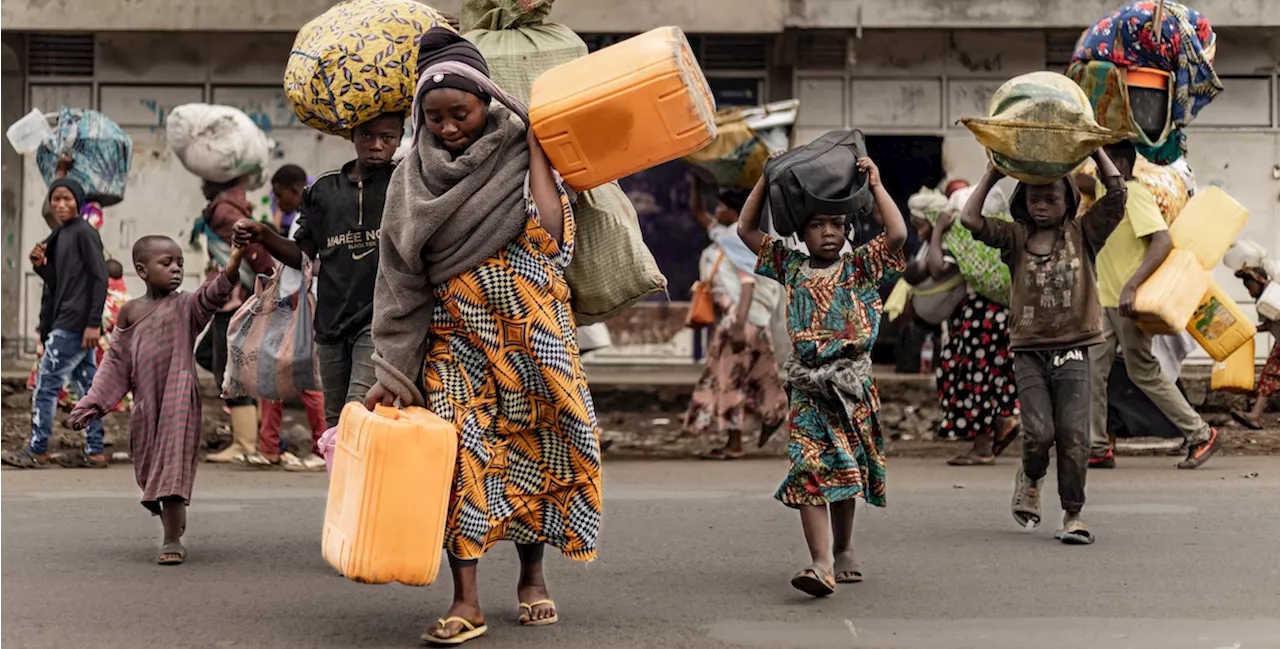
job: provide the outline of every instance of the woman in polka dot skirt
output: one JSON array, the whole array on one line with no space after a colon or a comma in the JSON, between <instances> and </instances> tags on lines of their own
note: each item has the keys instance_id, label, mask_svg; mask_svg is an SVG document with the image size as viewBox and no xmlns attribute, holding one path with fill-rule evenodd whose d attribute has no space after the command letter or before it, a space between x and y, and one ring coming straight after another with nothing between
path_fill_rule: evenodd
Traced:
<instances>
[{"instance_id":1,"label":"woman in polka dot skirt","mask_svg":"<svg viewBox=\"0 0 1280 649\"><path fill-rule=\"evenodd\" d=\"M943 240L942 232L934 227L926 261L931 275L936 278L947 277L965 268L956 257L991 256L988 264L968 264L968 268L985 268L991 270L990 276L965 275L969 286L968 296L953 312L946 324L946 340L941 350L937 371L937 381L943 417L938 434L940 438L973 440L972 450L948 461L955 466L990 465L1018 434L1018 405L1008 329L1009 313L1007 306L978 292L974 286L985 286L988 294L996 283L1003 283L1007 296L1008 272L998 273L998 252L968 237ZM945 210L962 210L971 190L954 191ZM925 214L930 222L936 221L937 213Z\"/></svg>"}]
</instances>

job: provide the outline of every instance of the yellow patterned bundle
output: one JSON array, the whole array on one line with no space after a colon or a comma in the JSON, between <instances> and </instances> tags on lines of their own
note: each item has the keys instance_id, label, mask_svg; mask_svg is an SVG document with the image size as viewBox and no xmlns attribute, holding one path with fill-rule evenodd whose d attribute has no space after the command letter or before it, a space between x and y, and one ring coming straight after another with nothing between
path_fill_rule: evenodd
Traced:
<instances>
[{"instance_id":1,"label":"yellow patterned bundle","mask_svg":"<svg viewBox=\"0 0 1280 649\"><path fill-rule=\"evenodd\" d=\"M301 122L325 133L347 137L355 126L387 112L405 112L410 109L417 81L417 49L420 36L436 25L448 27L443 16L433 8L410 0L349 0L338 4L304 26L298 33L287 63L284 80L286 94Z\"/></svg>"}]
</instances>

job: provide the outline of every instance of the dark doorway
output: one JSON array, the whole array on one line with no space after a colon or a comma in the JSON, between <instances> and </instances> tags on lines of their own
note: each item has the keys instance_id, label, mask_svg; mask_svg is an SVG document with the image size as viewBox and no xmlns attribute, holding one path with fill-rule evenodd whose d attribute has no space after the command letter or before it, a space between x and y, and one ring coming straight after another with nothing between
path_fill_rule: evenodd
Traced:
<instances>
[{"instance_id":1,"label":"dark doorway","mask_svg":"<svg viewBox=\"0 0 1280 649\"><path fill-rule=\"evenodd\" d=\"M909 136L875 135L866 137L868 154L879 167L885 188L894 199L904 216L909 218L907 207L907 199L923 187L937 187L946 176L942 164L942 138L934 136ZM907 253L914 253L919 245L913 229L908 227ZM873 237L879 234L880 228L872 223L873 231L859 234L869 234ZM859 236L859 242L866 241Z\"/></svg>"},{"instance_id":2,"label":"dark doorway","mask_svg":"<svg viewBox=\"0 0 1280 649\"><path fill-rule=\"evenodd\" d=\"M868 154L879 167L883 184L898 206L904 217L910 219L906 200L923 187L937 187L945 177L942 161L942 138L934 136L908 136L876 135L866 137ZM892 322L884 319L881 324L877 345L873 352L873 362L885 364L896 364L897 356L903 354L919 356L920 341L910 335L906 345L899 345L901 320ZM871 218L859 220L854 244L864 243L879 234L883 229ZM914 229L908 225L908 239L906 250L909 256L915 254L920 245ZM884 285L880 291L882 297L887 297L893 285Z\"/></svg>"}]
</instances>

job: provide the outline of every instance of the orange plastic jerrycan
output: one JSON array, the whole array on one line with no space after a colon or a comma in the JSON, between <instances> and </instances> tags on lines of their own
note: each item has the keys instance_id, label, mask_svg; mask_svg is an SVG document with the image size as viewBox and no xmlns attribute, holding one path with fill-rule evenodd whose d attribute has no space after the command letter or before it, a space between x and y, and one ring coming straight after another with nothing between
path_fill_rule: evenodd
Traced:
<instances>
[{"instance_id":1,"label":"orange plastic jerrycan","mask_svg":"<svg viewBox=\"0 0 1280 649\"><path fill-rule=\"evenodd\" d=\"M374 584L396 582L416 586L430 585L439 571L450 493L454 483L458 436L453 425L422 408L412 407L401 410L378 405L373 413L355 402L347 404L341 415L322 538L322 550L325 560L349 580Z\"/></svg>"},{"instance_id":2,"label":"orange plastic jerrycan","mask_svg":"<svg viewBox=\"0 0 1280 649\"><path fill-rule=\"evenodd\" d=\"M529 114L531 126L553 166L571 187L581 192L696 151L711 142L716 135L715 103L705 77L683 32L677 27L660 27L546 71L535 81L531 89Z\"/></svg>"}]
</instances>

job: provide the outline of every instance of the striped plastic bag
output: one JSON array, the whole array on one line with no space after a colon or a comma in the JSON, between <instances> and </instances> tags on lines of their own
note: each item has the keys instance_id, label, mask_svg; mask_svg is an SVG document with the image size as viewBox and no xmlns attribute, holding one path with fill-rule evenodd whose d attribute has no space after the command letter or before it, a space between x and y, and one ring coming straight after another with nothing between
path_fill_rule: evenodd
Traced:
<instances>
[{"instance_id":1,"label":"striped plastic bag","mask_svg":"<svg viewBox=\"0 0 1280 649\"><path fill-rule=\"evenodd\" d=\"M313 323L316 297L308 290L312 281L311 264L304 258L303 269L299 271L279 265L273 277L258 275L255 292L232 317L228 330L228 361L222 389L223 398L250 396L258 399L283 400L299 396L303 390L321 391L316 355Z\"/></svg>"}]
</instances>

